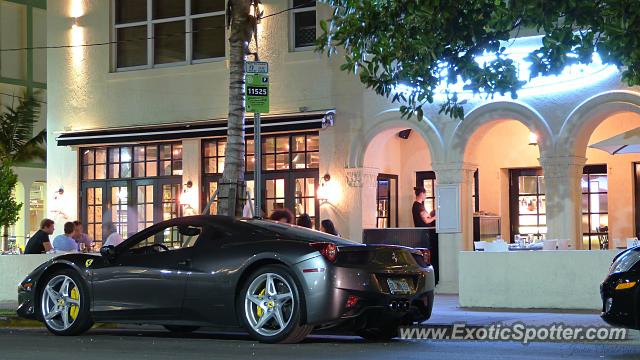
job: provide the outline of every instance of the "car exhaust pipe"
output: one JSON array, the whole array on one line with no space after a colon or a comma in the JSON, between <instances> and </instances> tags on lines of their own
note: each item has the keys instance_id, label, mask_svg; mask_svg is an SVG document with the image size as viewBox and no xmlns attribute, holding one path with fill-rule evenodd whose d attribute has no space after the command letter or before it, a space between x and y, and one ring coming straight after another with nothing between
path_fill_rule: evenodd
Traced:
<instances>
[{"instance_id":1,"label":"car exhaust pipe","mask_svg":"<svg viewBox=\"0 0 640 360\"><path fill-rule=\"evenodd\" d=\"M389 304L389 309L393 311L408 311L410 308L410 302L405 300L401 300L403 301L391 301Z\"/></svg>"}]
</instances>

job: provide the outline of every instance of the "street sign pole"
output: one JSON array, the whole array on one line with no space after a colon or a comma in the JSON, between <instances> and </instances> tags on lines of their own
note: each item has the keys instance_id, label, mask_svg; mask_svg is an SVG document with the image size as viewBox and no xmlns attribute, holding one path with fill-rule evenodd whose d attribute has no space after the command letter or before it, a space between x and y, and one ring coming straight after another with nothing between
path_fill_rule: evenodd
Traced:
<instances>
[{"instance_id":1,"label":"street sign pole","mask_svg":"<svg viewBox=\"0 0 640 360\"><path fill-rule=\"evenodd\" d=\"M261 140L261 113L269 113L269 87L268 62L254 61L256 62L245 62L246 82L245 80L246 102L247 112L254 112L254 155L255 159L254 182L254 191L255 207L254 216L267 216L262 211L262 165L262 159L261 155L262 151Z\"/></svg>"},{"instance_id":2,"label":"street sign pole","mask_svg":"<svg viewBox=\"0 0 640 360\"><path fill-rule=\"evenodd\" d=\"M262 150L261 143L261 124L260 113L255 112L254 115L254 151L255 163L254 186L254 191L255 207L254 216L262 217L261 197L262 189L261 173L262 167L261 165L262 161L261 154Z\"/></svg>"}]
</instances>

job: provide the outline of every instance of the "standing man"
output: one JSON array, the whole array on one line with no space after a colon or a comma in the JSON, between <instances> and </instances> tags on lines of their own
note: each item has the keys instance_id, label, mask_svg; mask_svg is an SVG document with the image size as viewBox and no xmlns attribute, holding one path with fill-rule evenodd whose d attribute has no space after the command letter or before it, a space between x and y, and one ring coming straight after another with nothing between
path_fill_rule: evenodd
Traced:
<instances>
[{"instance_id":1,"label":"standing man","mask_svg":"<svg viewBox=\"0 0 640 360\"><path fill-rule=\"evenodd\" d=\"M75 225L71 222L66 222L64 225L64 234L61 234L55 237L53 241L53 247L56 251L65 252L74 252L78 251L78 245L72 237L72 235L75 229Z\"/></svg>"},{"instance_id":2,"label":"standing man","mask_svg":"<svg viewBox=\"0 0 640 360\"><path fill-rule=\"evenodd\" d=\"M77 242L79 249L83 252L92 252L93 241L90 236L83 231L83 227L82 223L76 220L73 223L75 227L72 237Z\"/></svg>"},{"instance_id":3,"label":"standing man","mask_svg":"<svg viewBox=\"0 0 640 360\"><path fill-rule=\"evenodd\" d=\"M49 240L49 235L52 235L55 229L54 226L54 221L49 219L45 219L41 221L40 228L28 241L25 247L24 254L40 254L45 253L53 249Z\"/></svg>"}]
</instances>

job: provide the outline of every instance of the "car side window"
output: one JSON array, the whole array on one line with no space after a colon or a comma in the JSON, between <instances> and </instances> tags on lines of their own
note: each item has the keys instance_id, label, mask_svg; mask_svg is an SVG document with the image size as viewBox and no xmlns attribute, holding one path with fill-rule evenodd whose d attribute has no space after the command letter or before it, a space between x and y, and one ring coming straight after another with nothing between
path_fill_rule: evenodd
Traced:
<instances>
[{"instance_id":1,"label":"car side window","mask_svg":"<svg viewBox=\"0 0 640 360\"><path fill-rule=\"evenodd\" d=\"M148 248L154 248L158 251L168 251L186 248L193 247L202 232L202 226L184 225L177 225L165 228L151 235L129 248L132 250Z\"/></svg>"}]
</instances>

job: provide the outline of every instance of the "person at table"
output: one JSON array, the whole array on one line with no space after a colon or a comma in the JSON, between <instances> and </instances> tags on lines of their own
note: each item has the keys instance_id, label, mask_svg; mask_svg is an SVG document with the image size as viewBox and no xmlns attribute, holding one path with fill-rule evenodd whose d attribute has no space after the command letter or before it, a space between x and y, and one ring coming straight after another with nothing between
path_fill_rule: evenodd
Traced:
<instances>
[{"instance_id":1,"label":"person at table","mask_svg":"<svg viewBox=\"0 0 640 360\"><path fill-rule=\"evenodd\" d=\"M80 250L84 252L92 252L93 241L89 235L84 232L82 223L77 220L73 222L75 227L72 237L77 243Z\"/></svg>"},{"instance_id":2,"label":"person at table","mask_svg":"<svg viewBox=\"0 0 640 360\"><path fill-rule=\"evenodd\" d=\"M117 228L114 223L108 222L110 223L105 224L107 231L108 234L105 243L104 241L104 246L116 246L123 242L124 241L120 234L117 232Z\"/></svg>"},{"instance_id":3,"label":"person at table","mask_svg":"<svg viewBox=\"0 0 640 360\"><path fill-rule=\"evenodd\" d=\"M300 215L296 222L296 225L307 228L313 228L313 224L311 218L307 213L304 213Z\"/></svg>"},{"instance_id":4,"label":"person at table","mask_svg":"<svg viewBox=\"0 0 640 360\"><path fill-rule=\"evenodd\" d=\"M54 221L49 219L43 219L40 224L40 228L28 241L26 245L24 250L24 254L40 254L48 252L52 250L52 246L49 240L49 235L53 234L55 229L54 225Z\"/></svg>"},{"instance_id":5,"label":"person at table","mask_svg":"<svg viewBox=\"0 0 640 360\"><path fill-rule=\"evenodd\" d=\"M55 237L52 244L55 251L58 252L74 252L78 251L78 245L76 241L72 237L75 227L74 222L66 222L64 225L64 234L61 234Z\"/></svg>"},{"instance_id":6,"label":"person at table","mask_svg":"<svg viewBox=\"0 0 640 360\"><path fill-rule=\"evenodd\" d=\"M292 212L288 209L284 208L282 208L273 211L269 218L271 220L284 223L293 224L294 224L294 216Z\"/></svg>"},{"instance_id":7,"label":"person at table","mask_svg":"<svg viewBox=\"0 0 640 360\"><path fill-rule=\"evenodd\" d=\"M435 214L433 211L433 217L427 212L424 206L424 202L426 198L426 191L424 187L414 187L415 199L412 208L412 214L415 227L426 227L435 226Z\"/></svg>"}]
</instances>

